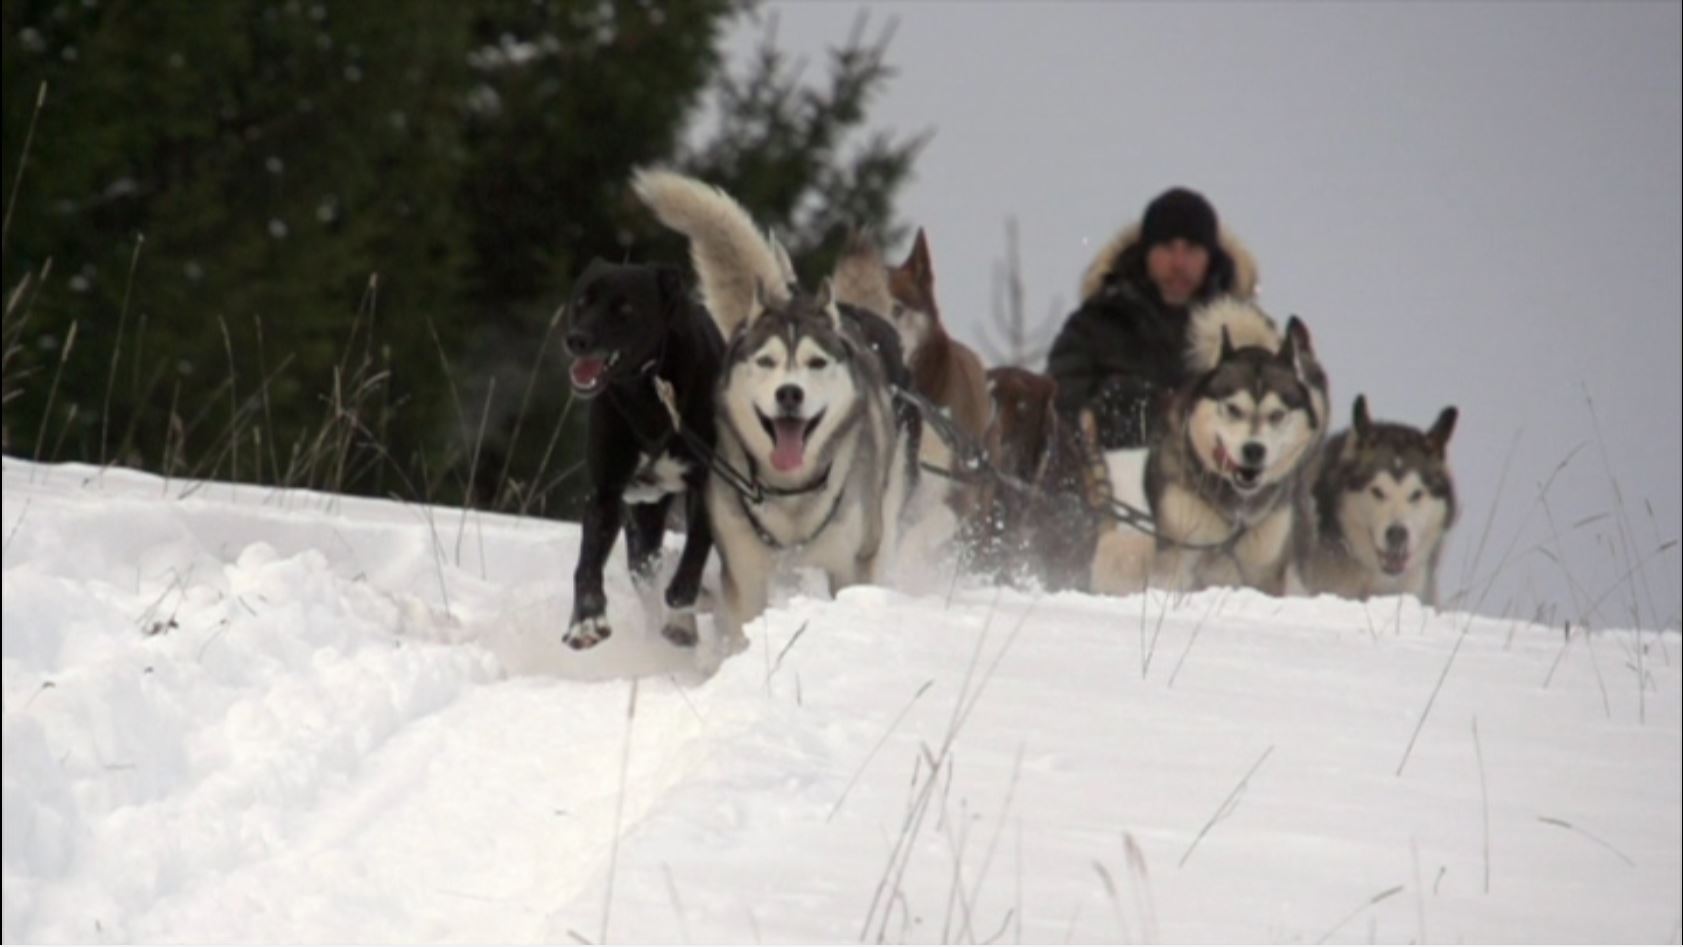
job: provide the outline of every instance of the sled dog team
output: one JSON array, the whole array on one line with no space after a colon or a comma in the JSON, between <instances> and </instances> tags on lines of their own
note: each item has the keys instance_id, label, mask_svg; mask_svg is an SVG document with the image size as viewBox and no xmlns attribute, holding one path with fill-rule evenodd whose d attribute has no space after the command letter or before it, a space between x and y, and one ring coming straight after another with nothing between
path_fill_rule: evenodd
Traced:
<instances>
[{"instance_id":1,"label":"sled dog team","mask_svg":"<svg viewBox=\"0 0 1683 947\"><path fill-rule=\"evenodd\" d=\"M731 196L703 182L667 170L640 170L631 188L659 221L688 239L698 300L689 275L670 265L591 263L575 281L564 324L572 390L589 402L586 466L590 477L566 644L583 650L609 637L603 567L622 527L634 583L654 582L671 504L681 499L687 535L664 597L661 633L675 646L694 646L703 567L716 544L722 566L714 619L723 649L740 648L745 626L766 609L771 582L782 569L817 568L834 590L879 580L913 519L931 508L914 495L937 496L957 525L953 541L965 569L991 578L1106 593L1232 585L1357 597L1408 593L1434 603L1437 557L1457 510L1445 453L1457 412L1447 407L1427 430L1373 420L1364 396L1355 398L1350 427L1329 436L1330 390L1306 325L1294 316L1281 328L1253 302L1256 264L1228 233L1213 234L1222 291L1189 307L1177 364L1147 366L1172 382L1150 392L1150 423L1129 427L1147 401L1067 399L1084 376L985 367L974 352L944 331L929 244L921 229L905 262L889 265L871 241L856 235L829 279L802 288L786 251ZM1107 244L1083 280L1083 297L1101 303L1123 261L1141 257L1142 228L1135 225ZM1117 446L1140 446L1144 511L1119 500ZM1151 266L1169 298L1176 276L1153 255ZM1051 361L1068 366L1070 345L1061 336Z\"/></svg>"}]
</instances>

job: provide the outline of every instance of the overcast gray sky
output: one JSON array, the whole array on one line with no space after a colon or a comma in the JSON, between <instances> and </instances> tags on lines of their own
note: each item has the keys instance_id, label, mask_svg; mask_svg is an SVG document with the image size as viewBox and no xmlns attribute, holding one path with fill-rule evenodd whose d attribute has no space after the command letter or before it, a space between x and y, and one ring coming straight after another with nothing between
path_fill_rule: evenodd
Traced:
<instances>
[{"instance_id":1,"label":"overcast gray sky","mask_svg":"<svg viewBox=\"0 0 1683 947\"><path fill-rule=\"evenodd\" d=\"M1680 348L1683 301L1680 4L864 3L771 3L730 37L732 56L745 56L775 13L780 46L807 58L809 80L824 75L824 49L843 40L861 9L873 28L898 20L889 57L900 73L871 112L873 126L936 131L899 206L907 221L929 228L942 308L953 334L975 345L990 314L993 266L1004 256L1004 219L1017 216L1030 313L1075 302L1077 279L1097 246L1168 185L1201 189L1261 262L1263 306L1307 320L1333 381L1336 427L1347 423L1350 399L1364 391L1377 417L1426 425L1446 403L1462 409L1450 451L1465 511L1447 553L1444 593L1460 587L1496 499L1504 458L1518 435L1510 472L1477 573L1483 579L1514 549L1482 608L1530 613L1537 602L1557 605L1562 620L1585 608L1631 567L1617 513L1622 505L1637 560L1679 535L1683 424ZM1676 549L1652 561L1634 595L1622 587L1601 601L1597 624L1631 625L1633 602L1645 623L1678 624L1680 583ZM1540 488L1570 455L1545 495Z\"/></svg>"}]
</instances>

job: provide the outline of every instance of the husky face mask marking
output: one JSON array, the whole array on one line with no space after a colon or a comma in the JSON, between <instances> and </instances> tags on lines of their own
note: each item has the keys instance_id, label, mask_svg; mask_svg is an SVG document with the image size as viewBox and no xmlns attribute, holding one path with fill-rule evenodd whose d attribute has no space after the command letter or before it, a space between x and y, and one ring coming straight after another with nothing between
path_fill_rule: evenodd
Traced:
<instances>
[{"instance_id":1,"label":"husky face mask marking","mask_svg":"<svg viewBox=\"0 0 1683 947\"><path fill-rule=\"evenodd\" d=\"M778 473L795 479L819 472L832 437L857 404L858 394L848 361L851 351L839 333L840 315L825 290L817 298L797 297L781 308L764 308L764 302L732 347L735 357L725 384L741 396L724 399L732 425L750 453Z\"/></svg>"},{"instance_id":2,"label":"husky face mask marking","mask_svg":"<svg viewBox=\"0 0 1683 947\"><path fill-rule=\"evenodd\" d=\"M1187 423L1192 446L1205 469L1226 479L1243 496L1275 483L1295 471L1305 451L1315 444L1319 422L1308 390L1298 374L1295 349L1289 335L1277 354L1257 348L1233 349L1224 334L1221 361L1198 385Z\"/></svg>"},{"instance_id":3,"label":"husky face mask marking","mask_svg":"<svg viewBox=\"0 0 1683 947\"><path fill-rule=\"evenodd\" d=\"M1423 433L1407 426L1372 422L1364 397L1358 397L1354 405L1351 432L1334 462L1342 489L1336 507L1337 527L1351 556L1367 568L1396 578L1419 566L1421 555L1432 556L1455 516L1455 502L1445 454L1448 440L1458 416L1455 408L1444 409L1431 429Z\"/></svg>"},{"instance_id":4,"label":"husky face mask marking","mask_svg":"<svg viewBox=\"0 0 1683 947\"><path fill-rule=\"evenodd\" d=\"M738 371L738 383L746 390L753 421L738 419L739 427L747 436L756 453L768 459L773 469L786 474L805 473L834 429L832 408L851 398L852 383L839 355L812 339L791 334L772 337L749 355Z\"/></svg>"},{"instance_id":5,"label":"husky face mask marking","mask_svg":"<svg viewBox=\"0 0 1683 947\"><path fill-rule=\"evenodd\" d=\"M1400 576L1408 571L1421 551L1434 549L1445 531L1450 511L1444 495L1431 490L1418 470L1380 470L1364 483L1352 484L1339 507L1340 524L1351 554L1366 566L1392 576Z\"/></svg>"}]
</instances>

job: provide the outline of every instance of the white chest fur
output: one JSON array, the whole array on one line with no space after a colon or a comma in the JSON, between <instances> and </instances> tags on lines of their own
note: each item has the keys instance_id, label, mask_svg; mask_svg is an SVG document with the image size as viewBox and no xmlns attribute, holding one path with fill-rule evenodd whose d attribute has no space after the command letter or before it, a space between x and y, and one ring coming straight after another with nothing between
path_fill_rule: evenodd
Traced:
<instances>
[{"instance_id":1,"label":"white chest fur","mask_svg":"<svg viewBox=\"0 0 1683 947\"><path fill-rule=\"evenodd\" d=\"M625 488L622 495L623 501L628 504L644 504L657 502L664 496L685 491L684 476L689 466L666 452L659 456L652 458L646 454L640 455L636 472Z\"/></svg>"}]
</instances>

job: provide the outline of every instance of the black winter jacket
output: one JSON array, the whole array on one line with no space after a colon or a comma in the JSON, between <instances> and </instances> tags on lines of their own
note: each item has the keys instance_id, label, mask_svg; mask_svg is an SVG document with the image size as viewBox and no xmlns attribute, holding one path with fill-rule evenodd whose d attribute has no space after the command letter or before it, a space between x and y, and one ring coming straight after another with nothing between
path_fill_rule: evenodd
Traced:
<instances>
[{"instance_id":1,"label":"black winter jacket","mask_svg":"<svg viewBox=\"0 0 1683 947\"><path fill-rule=\"evenodd\" d=\"M1096 288L1067 320L1050 350L1047 372L1058 384L1057 406L1060 412L1071 417L1084 407L1094 408L1102 445L1107 449L1146 446L1161 427L1160 416L1171 393L1187 381L1185 363L1189 308L1164 304L1145 272L1143 250L1135 243L1113 243L1111 261ZM1243 249L1225 239L1211 255L1210 272L1193 306L1230 291L1248 296L1255 282L1251 264ZM1089 269L1090 284L1097 271Z\"/></svg>"}]
</instances>

